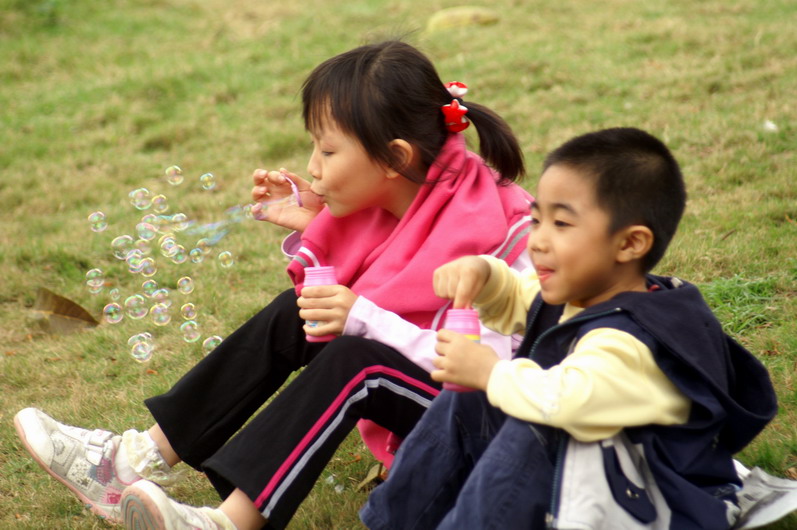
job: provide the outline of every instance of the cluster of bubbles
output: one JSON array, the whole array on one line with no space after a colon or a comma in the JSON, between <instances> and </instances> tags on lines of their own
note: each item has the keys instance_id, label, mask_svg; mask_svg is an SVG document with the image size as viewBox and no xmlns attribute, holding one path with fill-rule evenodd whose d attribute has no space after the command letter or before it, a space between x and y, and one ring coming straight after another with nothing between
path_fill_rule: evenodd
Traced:
<instances>
[{"instance_id":1,"label":"cluster of bubbles","mask_svg":"<svg viewBox=\"0 0 797 530\"><path fill-rule=\"evenodd\" d=\"M196 343L202 338L198 308L188 299L197 287L189 269L177 281L174 289L159 285L156 276L162 267L187 266L211 259L215 247L235 224L251 218L251 205L234 207L225 211L226 218L221 221L200 225L181 212L169 214L172 206L165 195L154 193L142 186L129 192L129 201L136 210L144 212L131 233L117 236L109 243L113 258L125 262L127 270L131 275L141 279L140 289L124 298L118 286L111 288L108 293L110 299L103 309L103 319L110 324L116 324L126 319L144 322L147 317L154 326L163 327L178 319L180 334L185 342ZM152 333L145 331L134 334L128 341L131 356L137 361L145 362L151 359L156 349ZM102 270L95 267L86 273L86 285L92 295L99 295L108 283ZM89 228L96 233L104 232L109 226L107 216L101 211L94 211L88 217ZM171 186L178 186L185 180L182 168L170 165L165 171L165 179ZM214 256L221 268L231 268L236 260L229 250L221 250ZM207 192L216 188L216 179L211 172L199 176L200 187ZM209 335L202 342L203 351L207 354L218 346L223 339L217 335ZM174 309L179 305L179 317Z\"/></svg>"}]
</instances>

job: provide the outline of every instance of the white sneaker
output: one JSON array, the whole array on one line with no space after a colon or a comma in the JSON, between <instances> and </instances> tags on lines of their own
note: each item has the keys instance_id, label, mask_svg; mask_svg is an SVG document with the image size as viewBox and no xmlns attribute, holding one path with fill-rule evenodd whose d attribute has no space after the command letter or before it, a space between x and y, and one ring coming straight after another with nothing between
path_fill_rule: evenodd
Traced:
<instances>
[{"instance_id":1,"label":"white sneaker","mask_svg":"<svg viewBox=\"0 0 797 530\"><path fill-rule=\"evenodd\" d=\"M61 424L36 408L26 408L16 414L14 421L17 432L26 449L41 467L67 487L96 514L115 523L122 523L119 501L124 488L130 484L123 482L118 478L114 463L114 459L122 437L103 430L88 430Z\"/></svg>"},{"instance_id":2,"label":"white sneaker","mask_svg":"<svg viewBox=\"0 0 797 530\"><path fill-rule=\"evenodd\" d=\"M751 471L735 459L737 473L743 482L741 491L737 492L737 499L741 511L741 515L734 528L743 529L758 528L772 523L797 510L797 481L772 476L755 466Z\"/></svg>"},{"instance_id":3,"label":"white sneaker","mask_svg":"<svg viewBox=\"0 0 797 530\"><path fill-rule=\"evenodd\" d=\"M147 480L141 480L126 488L122 494L121 505L125 527L129 529L142 530L183 530L187 529L200 530L235 530L234 526L224 514L218 510L207 507L198 508L179 503L171 498L156 484Z\"/></svg>"}]
</instances>

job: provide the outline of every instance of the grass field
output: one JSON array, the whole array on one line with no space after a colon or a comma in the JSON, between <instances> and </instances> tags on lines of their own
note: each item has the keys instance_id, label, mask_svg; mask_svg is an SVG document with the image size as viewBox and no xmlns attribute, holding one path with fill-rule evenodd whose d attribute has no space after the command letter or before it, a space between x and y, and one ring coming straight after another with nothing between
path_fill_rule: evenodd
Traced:
<instances>
[{"instance_id":1,"label":"grass field","mask_svg":"<svg viewBox=\"0 0 797 530\"><path fill-rule=\"evenodd\" d=\"M543 154L575 134L609 126L630 125L645 129L667 141L685 170L690 197L686 215L669 255L656 270L698 283L729 331L769 367L780 401L780 415L739 458L781 476L797 478L797 397L793 383L797 356L797 140L797 31L797 4L792 0L488 1L499 22L427 32L426 22L437 10L458 5L450 0L256 2L239 0L0 0L0 455L0 528L107 528L24 454L11 424L15 412L34 405L71 424L120 430L150 426L142 399L165 390L204 354L200 342L184 342L177 321L161 327L128 319L72 334L47 334L33 312L38 287L47 288L81 305L98 319L115 286L124 297L138 291L143 280L111 256L110 240L133 231L143 212L132 207L127 194L140 187L165 196L171 213L182 212L201 225L228 219L226 209L248 203L252 169L285 167L304 173L309 140L301 124L298 93L302 80L318 62L368 40L403 34L432 58L444 79L465 81L472 89L467 98L492 107L511 123L523 145L530 173L525 185L532 191ZM174 290L181 275L193 277L196 288L190 295L174 294L176 303L194 302L202 337L227 335L289 284L278 244L285 233L264 223L238 222L202 263L180 265L159 258L158 284ZM354 435L345 443L290 528L358 528L356 512L366 496L355 488L374 460ZM216 494L202 476L190 471L188 480L171 493L192 504L216 504ZM141 364L131 358L128 337L145 330L153 333L157 346L151 361ZM105 271L105 290L91 295L84 276L93 267ZM163 170L174 163L183 168L185 181L177 187L166 183ZM94 233L86 217L97 210L107 215L108 229ZM232 253L236 264L225 269L214 256L223 249ZM211 172L217 187L204 191L198 177ZM794 515L770 528L795 528Z\"/></svg>"}]
</instances>

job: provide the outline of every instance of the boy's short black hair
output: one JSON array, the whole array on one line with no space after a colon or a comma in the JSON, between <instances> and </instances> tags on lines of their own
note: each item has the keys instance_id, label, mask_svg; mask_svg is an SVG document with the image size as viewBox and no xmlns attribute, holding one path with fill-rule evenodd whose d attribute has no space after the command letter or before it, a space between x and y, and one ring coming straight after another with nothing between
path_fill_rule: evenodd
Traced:
<instances>
[{"instance_id":1,"label":"boy's short black hair","mask_svg":"<svg viewBox=\"0 0 797 530\"><path fill-rule=\"evenodd\" d=\"M655 237L650 251L642 260L643 271L648 272L659 262L676 231L685 207L686 193L682 174L679 165L667 147L658 139L646 132L635 128L611 128L582 135L568 141L550 153L544 161L543 171L554 165L565 165L595 179L597 203L611 215L610 233L634 224L639 224L649 227Z\"/></svg>"}]
</instances>

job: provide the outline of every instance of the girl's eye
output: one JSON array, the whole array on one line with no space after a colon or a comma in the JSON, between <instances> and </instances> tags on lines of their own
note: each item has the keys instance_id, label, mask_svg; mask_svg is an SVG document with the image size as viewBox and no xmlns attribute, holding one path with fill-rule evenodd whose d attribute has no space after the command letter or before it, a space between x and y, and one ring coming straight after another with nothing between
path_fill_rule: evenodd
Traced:
<instances>
[{"instance_id":1,"label":"girl's eye","mask_svg":"<svg viewBox=\"0 0 797 530\"><path fill-rule=\"evenodd\" d=\"M538 226L540 223L539 219L538 219L535 217L531 216L530 219L530 224L533 226Z\"/></svg>"},{"instance_id":2,"label":"girl's eye","mask_svg":"<svg viewBox=\"0 0 797 530\"><path fill-rule=\"evenodd\" d=\"M561 227L567 227L571 226L571 224L567 222L560 220L555 220L553 224L557 227L563 228Z\"/></svg>"},{"instance_id":3,"label":"girl's eye","mask_svg":"<svg viewBox=\"0 0 797 530\"><path fill-rule=\"evenodd\" d=\"M330 151L321 151L322 156L327 157L331 156L333 153Z\"/></svg>"}]
</instances>

